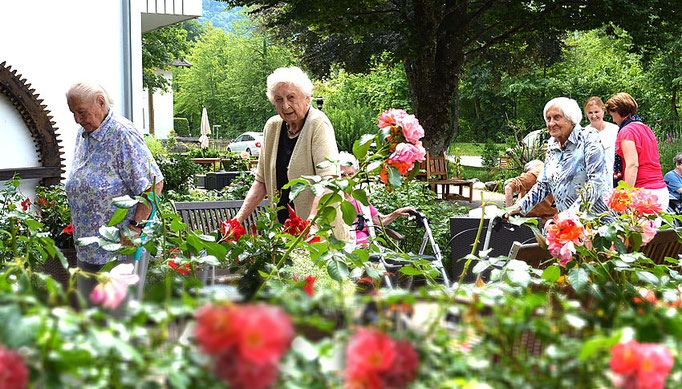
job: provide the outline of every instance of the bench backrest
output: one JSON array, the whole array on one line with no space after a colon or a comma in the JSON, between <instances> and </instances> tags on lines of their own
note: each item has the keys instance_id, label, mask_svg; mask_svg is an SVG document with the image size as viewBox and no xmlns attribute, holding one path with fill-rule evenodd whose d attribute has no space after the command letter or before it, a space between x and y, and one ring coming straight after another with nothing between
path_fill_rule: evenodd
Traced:
<instances>
[{"instance_id":1,"label":"bench backrest","mask_svg":"<svg viewBox=\"0 0 682 389\"><path fill-rule=\"evenodd\" d=\"M656 264L670 264L665 261L666 256L677 259L679 254L682 254L682 244L678 241L676 231L669 229L658 231L651 241L639 250ZM509 253L509 258L523 260L533 267L540 268L542 263L552 257L546 249L540 247L538 243L528 244L521 244L515 241Z\"/></svg>"},{"instance_id":2,"label":"bench backrest","mask_svg":"<svg viewBox=\"0 0 682 389\"><path fill-rule=\"evenodd\" d=\"M219 230L221 226L221 222L234 217L243 204L243 200L227 200L223 201L183 202L174 202L173 205L176 211L181 217L191 231L199 230L205 233L211 233ZM271 205L267 199L259 204L254 212L243 223L248 232L251 225L255 225L258 214Z\"/></svg>"}]
</instances>

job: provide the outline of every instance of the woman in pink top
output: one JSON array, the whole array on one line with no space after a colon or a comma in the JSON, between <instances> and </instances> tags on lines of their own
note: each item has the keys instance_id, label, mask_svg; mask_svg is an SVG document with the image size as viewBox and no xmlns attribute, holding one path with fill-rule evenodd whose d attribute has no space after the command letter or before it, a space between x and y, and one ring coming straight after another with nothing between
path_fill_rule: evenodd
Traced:
<instances>
[{"instance_id":1,"label":"woman in pink top","mask_svg":"<svg viewBox=\"0 0 682 389\"><path fill-rule=\"evenodd\" d=\"M369 236L374 233L370 230L377 226L379 227L388 225L401 216L408 216L409 211L416 212L415 208L411 207L406 207L400 208L387 215L381 215L370 203L367 208L354 199L350 193L345 193L345 199L355 206L358 217L351 227L351 240L353 236L352 232L355 232L355 244L359 245L366 244ZM346 152L339 152L341 177L346 178L352 177L359 170L359 164L356 158L352 155Z\"/></svg>"},{"instance_id":2,"label":"woman in pink top","mask_svg":"<svg viewBox=\"0 0 682 389\"><path fill-rule=\"evenodd\" d=\"M614 188L619 180L624 180L632 187L644 188L657 196L663 210L668 210L668 194L666 185L664 181L660 164L658 147L656 138L652 130L642 122L641 118L636 114L638 106L633 97L627 93L617 93L606 102L606 108L616 124L620 127L616 140L616 159L614 165Z\"/></svg>"}]
</instances>

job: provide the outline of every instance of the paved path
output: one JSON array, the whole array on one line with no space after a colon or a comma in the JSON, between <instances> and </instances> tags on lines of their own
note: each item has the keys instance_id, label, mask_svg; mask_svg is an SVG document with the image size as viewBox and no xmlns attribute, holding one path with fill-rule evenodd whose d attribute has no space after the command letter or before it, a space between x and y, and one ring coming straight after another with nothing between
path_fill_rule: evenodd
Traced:
<instances>
[{"instance_id":1,"label":"paved path","mask_svg":"<svg viewBox=\"0 0 682 389\"><path fill-rule=\"evenodd\" d=\"M462 156L460 157L461 165L466 166L478 167L482 167L482 157L480 156Z\"/></svg>"}]
</instances>

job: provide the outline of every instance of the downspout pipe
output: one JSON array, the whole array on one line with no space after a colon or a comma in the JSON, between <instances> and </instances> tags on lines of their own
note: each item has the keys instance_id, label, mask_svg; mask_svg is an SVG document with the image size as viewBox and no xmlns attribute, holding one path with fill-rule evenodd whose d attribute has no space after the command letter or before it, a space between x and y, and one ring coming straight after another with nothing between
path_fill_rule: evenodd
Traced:
<instances>
[{"instance_id":1,"label":"downspout pipe","mask_svg":"<svg viewBox=\"0 0 682 389\"><path fill-rule=\"evenodd\" d=\"M133 111L132 64L132 53L131 30L131 0L121 0L122 10L122 50L123 82L122 115L129 119L131 121L133 121Z\"/></svg>"}]
</instances>

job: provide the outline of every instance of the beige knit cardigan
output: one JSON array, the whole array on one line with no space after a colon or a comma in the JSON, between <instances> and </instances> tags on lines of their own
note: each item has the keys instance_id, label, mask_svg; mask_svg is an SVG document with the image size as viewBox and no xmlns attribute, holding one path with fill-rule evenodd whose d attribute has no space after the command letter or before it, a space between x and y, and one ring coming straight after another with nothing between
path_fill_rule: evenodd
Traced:
<instances>
[{"instance_id":1,"label":"beige knit cardigan","mask_svg":"<svg viewBox=\"0 0 682 389\"><path fill-rule=\"evenodd\" d=\"M293 151L287 170L289 180L297 179L303 175L338 176L338 167L336 163L332 163L323 168L317 168L316 166L327 159L334 161L338 159L338 150L333 128L326 114L310 106L309 112ZM268 196L273 196L277 190L276 173L276 163L278 146L283 119L278 115L270 118L265 125L264 130L263 144L261 148L255 179L265 184ZM306 189L297 196L294 202L297 215L305 219L310 215L314 196L310 189ZM344 224L340 210L337 208L337 217L333 224L335 236L339 239L348 240L348 226Z\"/></svg>"}]
</instances>

